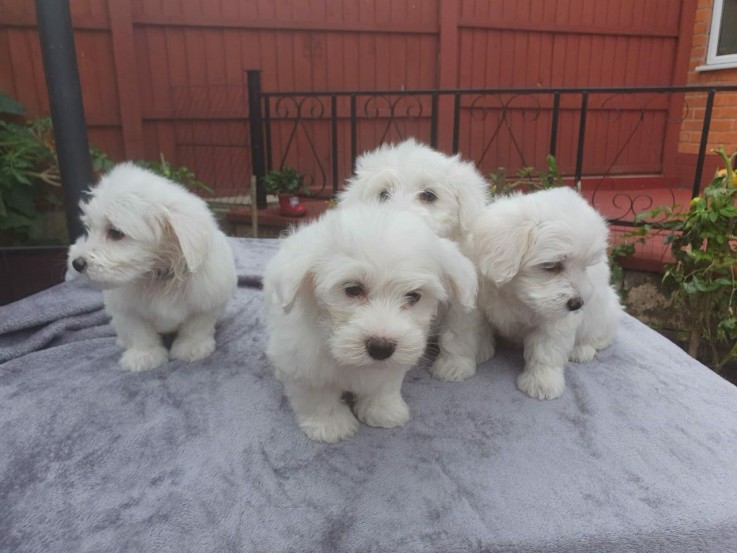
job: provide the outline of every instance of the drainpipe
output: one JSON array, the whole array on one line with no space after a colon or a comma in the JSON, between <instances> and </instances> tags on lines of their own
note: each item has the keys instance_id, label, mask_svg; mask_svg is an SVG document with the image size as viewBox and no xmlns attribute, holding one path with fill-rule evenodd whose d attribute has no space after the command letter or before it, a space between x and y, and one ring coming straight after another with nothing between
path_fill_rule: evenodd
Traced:
<instances>
[{"instance_id":1,"label":"drainpipe","mask_svg":"<svg viewBox=\"0 0 737 553\"><path fill-rule=\"evenodd\" d=\"M70 242L74 242L85 231L79 219L80 212L79 205L83 192L89 188L93 179L85 119L69 4L69 0L35 0L37 21L55 140Z\"/></svg>"}]
</instances>

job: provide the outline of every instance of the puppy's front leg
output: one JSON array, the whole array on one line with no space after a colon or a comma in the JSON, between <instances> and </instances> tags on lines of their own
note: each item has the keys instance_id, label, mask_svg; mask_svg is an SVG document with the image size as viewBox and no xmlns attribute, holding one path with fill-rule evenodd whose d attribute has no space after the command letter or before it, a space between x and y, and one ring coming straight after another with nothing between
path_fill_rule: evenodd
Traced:
<instances>
[{"instance_id":1,"label":"puppy's front leg","mask_svg":"<svg viewBox=\"0 0 737 553\"><path fill-rule=\"evenodd\" d=\"M401 394L401 385L407 370L398 370L394 372L390 371L376 389L368 389L356 390L357 399L354 409L358 419L370 426L389 428L405 425L409 418L409 409Z\"/></svg>"},{"instance_id":2,"label":"puppy's front leg","mask_svg":"<svg viewBox=\"0 0 737 553\"><path fill-rule=\"evenodd\" d=\"M210 355L214 350L216 345L214 337L215 331L215 325L218 317L217 313L208 312L194 315L189 319L184 322L178 331L177 336L172 345L171 352L172 357L183 361L192 362L202 359Z\"/></svg>"},{"instance_id":3,"label":"puppy's front leg","mask_svg":"<svg viewBox=\"0 0 737 553\"><path fill-rule=\"evenodd\" d=\"M119 313L112 315L112 323L117 333L119 342L125 349L121 361L123 368L132 372L138 372L154 368L166 363L169 357L167 349L163 346L161 337L152 325L146 320Z\"/></svg>"},{"instance_id":4,"label":"puppy's front leg","mask_svg":"<svg viewBox=\"0 0 737 553\"><path fill-rule=\"evenodd\" d=\"M466 313L460 305L451 304L441 324L442 330L439 337L439 355L429 370L432 376L440 380L457 382L462 381L474 375L476 370L477 349L479 337L479 328L482 318L478 308ZM490 354L493 355L493 346Z\"/></svg>"},{"instance_id":5,"label":"puppy's front leg","mask_svg":"<svg viewBox=\"0 0 737 553\"><path fill-rule=\"evenodd\" d=\"M476 360L477 364L483 363L494 357L495 353L496 341L493 329L483 313L479 310L479 318L477 330L477 351Z\"/></svg>"},{"instance_id":6,"label":"puppy's front leg","mask_svg":"<svg viewBox=\"0 0 737 553\"><path fill-rule=\"evenodd\" d=\"M525 338L524 345L525 368L517 380L517 385L520 390L533 398L543 400L554 399L561 396L565 388L564 368L568 358L568 353L573 346L574 333L556 332L544 328L534 330Z\"/></svg>"},{"instance_id":7,"label":"puppy's front leg","mask_svg":"<svg viewBox=\"0 0 737 553\"><path fill-rule=\"evenodd\" d=\"M304 382L287 378L283 380L285 391L299 426L311 440L334 443L349 437L355 433L359 424L349 407L342 400L342 390L331 387L314 387Z\"/></svg>"}]
</instances>

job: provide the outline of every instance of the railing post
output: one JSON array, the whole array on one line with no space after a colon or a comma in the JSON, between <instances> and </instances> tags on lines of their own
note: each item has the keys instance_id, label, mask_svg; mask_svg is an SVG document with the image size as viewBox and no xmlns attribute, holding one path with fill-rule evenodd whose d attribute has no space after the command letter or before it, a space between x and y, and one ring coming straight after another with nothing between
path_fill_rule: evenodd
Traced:
<instances>
[{"instance_id":1,"label":"railing post","mask_svg":"<svg viewBox=\"0 0 737 553\"><path fill-rule=\"evenodd\" d=\"M459 148L460 116L461 100L461 96L459 92L454 93L453 116L452 150L453 155L454 154L458 153Z\"/></svg>"},{"instance_id":2,"label":"railing post","mask_svg":"<svg viewBox=\"0 0 737 553\"><path fill-rule=\"evenodd\" d=\"M332 161L332 187L333 197L336 197L338 186L338 138L337 95L333 94L331 98L331 145L332 153L331 157Z\"/></svg>"},{"instance_id":3,"label":"railing post","mask_svg":"<svg viewBox=\"0 0 737 553\"><path fill-rule=\"evenodd\" d=\"M438 104L439 94L437 90L432 93L431 100L431 124L430 143L431 147L437 149L438 143L438 108Z\"/></svg>"},{"instance_id":4,"label":"railing post","mask_svg":"<svg viewBox=\"0 0 737 553\"><path fill-rule=\"evenodd\" d=\"M69 5L68 0L35 0L38 28L52 120L66 214L67 228L71 243L85 232L79 217L80 213L79 204L84 190L91 185L93 179L86 124Z\"/></svg>"},{"instance_id":5,"label":"railing post","mask_svg":"<svg viewBox=\"0 0 737 553\"><path fill-rule=\"evenodd\" d=\"M246 70L247 77L249 117L251 148L252 172L257 177L257 208L262 209L267 207L266 196L266 191L262 183L262 179L265 175L264 150L263 137L263 124L261 108L262 99L261 90L261 70Z\"/></svg>"},{"instance_id":6,"label":"railing post","mask_svg":"<svg viewBox=\"0 0 737 553\"><path fill-rule=\"evenodd\" d=\"M266 161L265 172L269 172L274 169L273 162L273 154L271 124L271 106L268 97L263 103L264 112L263 113L263 122L265 149Z\"/></svg>"},{"instance_id":7,"label":"railing post","mask_svg":"<svg viewBox=\"0 0 737 553\"><path fill-rule=\"evenodd\" d=\"M554 157L557 155L557 140L559 119L560 101L560 91L556 91L554 94L551 128L551 132L549 154Z\"/></svg>"},{"instance_id":8,"label":"railing post","mask_svg":"<svg viewBox=\"0 0 737 553\"><path fill-rule=\"evenodd\" d=\"M350 139L351 161L351 166L352 172L355 172L355 165L357 154L357 123L356 119L357 115L357 108L356 104L357 100L355 94L350 94Z\"/></svg>"},{"instance_id":9,"label":"railing post","mask_svg":"<svg viewBox=\"0 0 737 553\"><path fill-rule=\"evenodd\" d=\"M699 150L696 166L694 180L692 190L692 199L700 194L700 188L701 180L708 141L708 137L715 95L715 90L710 89L707 94L707 99L706 103Z\"/></svg>"},{"instance_id":10,"label":"railing post","mask_svg":"<svg viewBox=\"0 0 737 553\"><path fill-rule=\"evenodd\" d=\"M579 125L578 145L577 150L575 176L575 185L578 187L582 177L582 171L584 148L588 96L588 91L583 91L581 99L581 111Z\"/></svg>"}]
</instances>

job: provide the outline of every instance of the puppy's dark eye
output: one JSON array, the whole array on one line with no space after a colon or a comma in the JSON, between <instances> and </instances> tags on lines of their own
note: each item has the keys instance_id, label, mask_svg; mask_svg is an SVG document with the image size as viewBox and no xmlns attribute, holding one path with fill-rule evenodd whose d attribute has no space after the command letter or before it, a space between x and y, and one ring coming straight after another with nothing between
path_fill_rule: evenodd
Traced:
<instances>
[{"instance_id":1,"label":"puppy's dark eye","mask_svg":"<svg viewBox=\"0 0 737 553\"><path fill-rule=\"evenodd\" d=\"M563 262L551 262L547 263L544 263L539 266L545 271L554 273L561 272L563 268Z\"/></svg>"},{"instance_id":2,"label":"puppy's dark eye","mask_svg":"<svg viewBox=\"0 0 737 553\"><path fill-rule=\"evenodd\" d=\"M426 203L431 203L437 200L437 195L433 192L429 190L425 190L421 192L420 191L419 197L418 195L420 201Z\"/></svg>"},{"instance_id":3,"label":"puppy's dark eye","mask_svg":"<svg viewBox=\"0 0 737 553\"><path fill-rule=\"evenodd\" d=\"M379 201L382 202L388 201L390 197L390 193L385 189L379 193L378 198Z\"/></svg>"},{"instance_id":4,"label":"puppy's dark eye","mask_svg":"<svg viewBox=\"0 0 737 553\"><path fill-rule=\"evenodd\" d=\"M122 240L125 236L125 234L119 230L114 228L110 228L107 232L107 236L110 240L117 241Z\"/></svg>"},{"instance_id":5,"label":"puppy's dark eye","mask_svg":"<svg viewBox=\"0 0 737 553\"><path fill-rule=\"evenodd\" d=\"M344 289L346 296L353 298L360 297L364 292L363 287L359 284L348 284Z\"/></svg>"},{"instance_id":6,"label":"puppy's dark eye","mask_svg":"<svg viewBox=\"0 0 737 553\"><path fill-rule=\"evenodd\" d=\"M421 293L418 291L412 291L405 295L405 300L407 304L415 304L419 301L421 297Z\"/></svg>"}]
</instances>

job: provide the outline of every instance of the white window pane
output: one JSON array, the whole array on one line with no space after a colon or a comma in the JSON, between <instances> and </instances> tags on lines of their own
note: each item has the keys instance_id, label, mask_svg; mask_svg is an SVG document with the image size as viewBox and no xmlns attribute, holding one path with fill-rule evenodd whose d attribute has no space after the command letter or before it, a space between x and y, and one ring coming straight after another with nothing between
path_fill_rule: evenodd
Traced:
<instances>
[{"instance_id":1,"label":"white window pane","mask_svg":"<svg viewBox=\"0 0 737 553\"><path fill-rule=\"evenodd\" d=\"M717 51L718 56L724 55L737 54L737 0L723 0L722 13Z\"/></svg>"}]
</instances>

